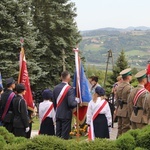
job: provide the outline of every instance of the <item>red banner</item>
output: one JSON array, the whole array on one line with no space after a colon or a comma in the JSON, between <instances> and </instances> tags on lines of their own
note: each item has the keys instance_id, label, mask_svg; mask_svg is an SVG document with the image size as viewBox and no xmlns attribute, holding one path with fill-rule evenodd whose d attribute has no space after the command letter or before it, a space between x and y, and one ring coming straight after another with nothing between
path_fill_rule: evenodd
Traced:
<instances>
[{"instance_id":1,"label":"red banner","mask_svg":"<svg viewBox=\"0 0 150 150\"><path fill-rule=\"evenodd\" d=\"M147 69L148 82L145 86L145 87L149 92L150 90L150 62L148 62Z\"/></svg>"},{"instance_id":2,"label":"red banner","mask_svg":"<svg viewBox=\"0 0 150 150\"><path fill-rule=\"evenodd\" d=\"M26 100L28 108L29 109L33 111L34 106L33 105L33 99L31 90L30 85L29 77L27 67L27 65L24 52L24 48L22 46L20 54L20 68L18 80L18 83L20 83L24 84L26 88L26 92L24 96L25 101Z\"/></svg>"}]
</instances>

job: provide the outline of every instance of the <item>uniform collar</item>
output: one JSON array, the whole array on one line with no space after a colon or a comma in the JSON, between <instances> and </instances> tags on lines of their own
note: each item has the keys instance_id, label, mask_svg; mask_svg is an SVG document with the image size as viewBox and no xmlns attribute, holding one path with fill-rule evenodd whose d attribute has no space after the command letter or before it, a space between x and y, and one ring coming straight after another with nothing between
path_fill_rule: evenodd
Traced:
<instances>
[{"instance_id":1,"label":"uniform collar","mask_svg":"<svg viewBox=\"0 0 150 150\"><path fill-rule=\"evenodd\" d=\"M138 86L141 87L145 88L144 87L144 85L139 84Z\"/></svg>"}]
</instances>

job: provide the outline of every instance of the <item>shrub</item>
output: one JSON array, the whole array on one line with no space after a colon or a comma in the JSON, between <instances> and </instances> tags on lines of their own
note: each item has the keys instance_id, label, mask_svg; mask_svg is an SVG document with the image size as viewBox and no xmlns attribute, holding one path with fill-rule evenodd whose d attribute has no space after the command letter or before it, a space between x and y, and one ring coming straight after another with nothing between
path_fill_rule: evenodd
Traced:
<instances>
[{"instance_id":1,"label":"shrub","mask_svg":"<svg viewBox=\"0 0 150 150\"><path fill-rule=\"evenodd\" d=\"M9 133L4 127L0 127L0 135L3 136L3 137L7 144L8 143L13 143L14 139L15 138L13 134Z\"/></svg>"},{"instance_id":2,"label":"shrub","mask_svg":"<svg viewBox=\"0 0 150 150\"><path fill-rule=\"evenodd\" d=\"M137 137L137 142L136 140L137 146L148 149L150 148L150 141L149 143L150 137L150 129L148 128L141 131L141 132Z\"/></svg>"},{"instance_id":3,"label":"shrub","mask_svg":"<svg viewBox=\"0 0 150 150\"><path fill-rule=\"evenodd\" d=\"M29 140L24 137L15 137L13 143L16 144L24 143L28 141Z\"/></svg>"},{"instance_id":4,"label":"shrub","mask_svg":"<svg viewBox=\"0 0 150 150\"><path fill-rule=\"evenodd\" d=\"M135 137L131 136L128 132L124 134L119 137L116 141L117 146L119 150L134 150L135 146L136 148L136 143L134 138Z\"/></svg>"},{"instance_id":5,"label":"shrub","mask_svg":"<svg viewBox=\"0 0 150 150\"><path fill-rule=\"evenodd\" d=\"M113 141L106 139L95 139L95 141L89 142L88 147L89 150L93 149L94 150L117 150L117 147L115 141Z\"/></svg>"},{"instance_id":6,"label":"shrub","mask_svg":"<svg viewBox=\"0 0 150 150\"><path fill-rule=\"evenodd\" d=\"M140 147L137 147L133 150L147 150L149 149L145 149Z\"/></svg>"},{"instance_id":7,"label":"shrub","mask_svg":"<svg viewBox=\"0 0 150 150\"><path fill-rule=\"evenodd\" d=\"M3 137L3 136L0 135L0 148L2 149L6 143L6 142Z\"/></svg>"}]
</instances>

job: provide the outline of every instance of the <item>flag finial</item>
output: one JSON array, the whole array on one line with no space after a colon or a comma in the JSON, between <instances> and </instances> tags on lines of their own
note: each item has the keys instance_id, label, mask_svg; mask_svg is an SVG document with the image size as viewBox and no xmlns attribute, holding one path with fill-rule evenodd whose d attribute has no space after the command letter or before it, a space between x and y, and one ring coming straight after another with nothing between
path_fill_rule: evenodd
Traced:
<instances>
[{"instance_id":1,"label":"flag finial","mask_svg":"<svg viewBox=\"0 0 150 150\"><path fill-rule=\"evenodd\" d=\"M21 47L23 47L24 43L24 39L25 38L21 37L20 40Z\"/></svg>"}]
</instances>

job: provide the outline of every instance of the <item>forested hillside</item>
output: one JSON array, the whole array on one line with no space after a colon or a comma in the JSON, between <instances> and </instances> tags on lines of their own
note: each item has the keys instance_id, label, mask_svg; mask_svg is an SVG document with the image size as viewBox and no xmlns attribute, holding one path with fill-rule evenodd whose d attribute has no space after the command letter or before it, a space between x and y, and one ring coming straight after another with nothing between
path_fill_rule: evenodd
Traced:
<instances>
[{"instance_id":1,"label":"forested hillside","mask_svg":"<svg viewBox=\"0 0 150 150\"><path fill-rule=\"evenodd\" d=\"M115 61L119 53L123 48L128 59L129 63L131 66L139 68L146 65L148 60L149 60L150 54L150 29L146 27L142 27L134 28L130 27L126 29L124 29L106 28L97 30L85 31L81 32L83 37L82 41L80 44L80 49L82 52L87 62L87 63L92 64L102 65L106 64L107 55L107 51L110 49L112 50L114 59Z\"/></svg>"}]
</instances>

